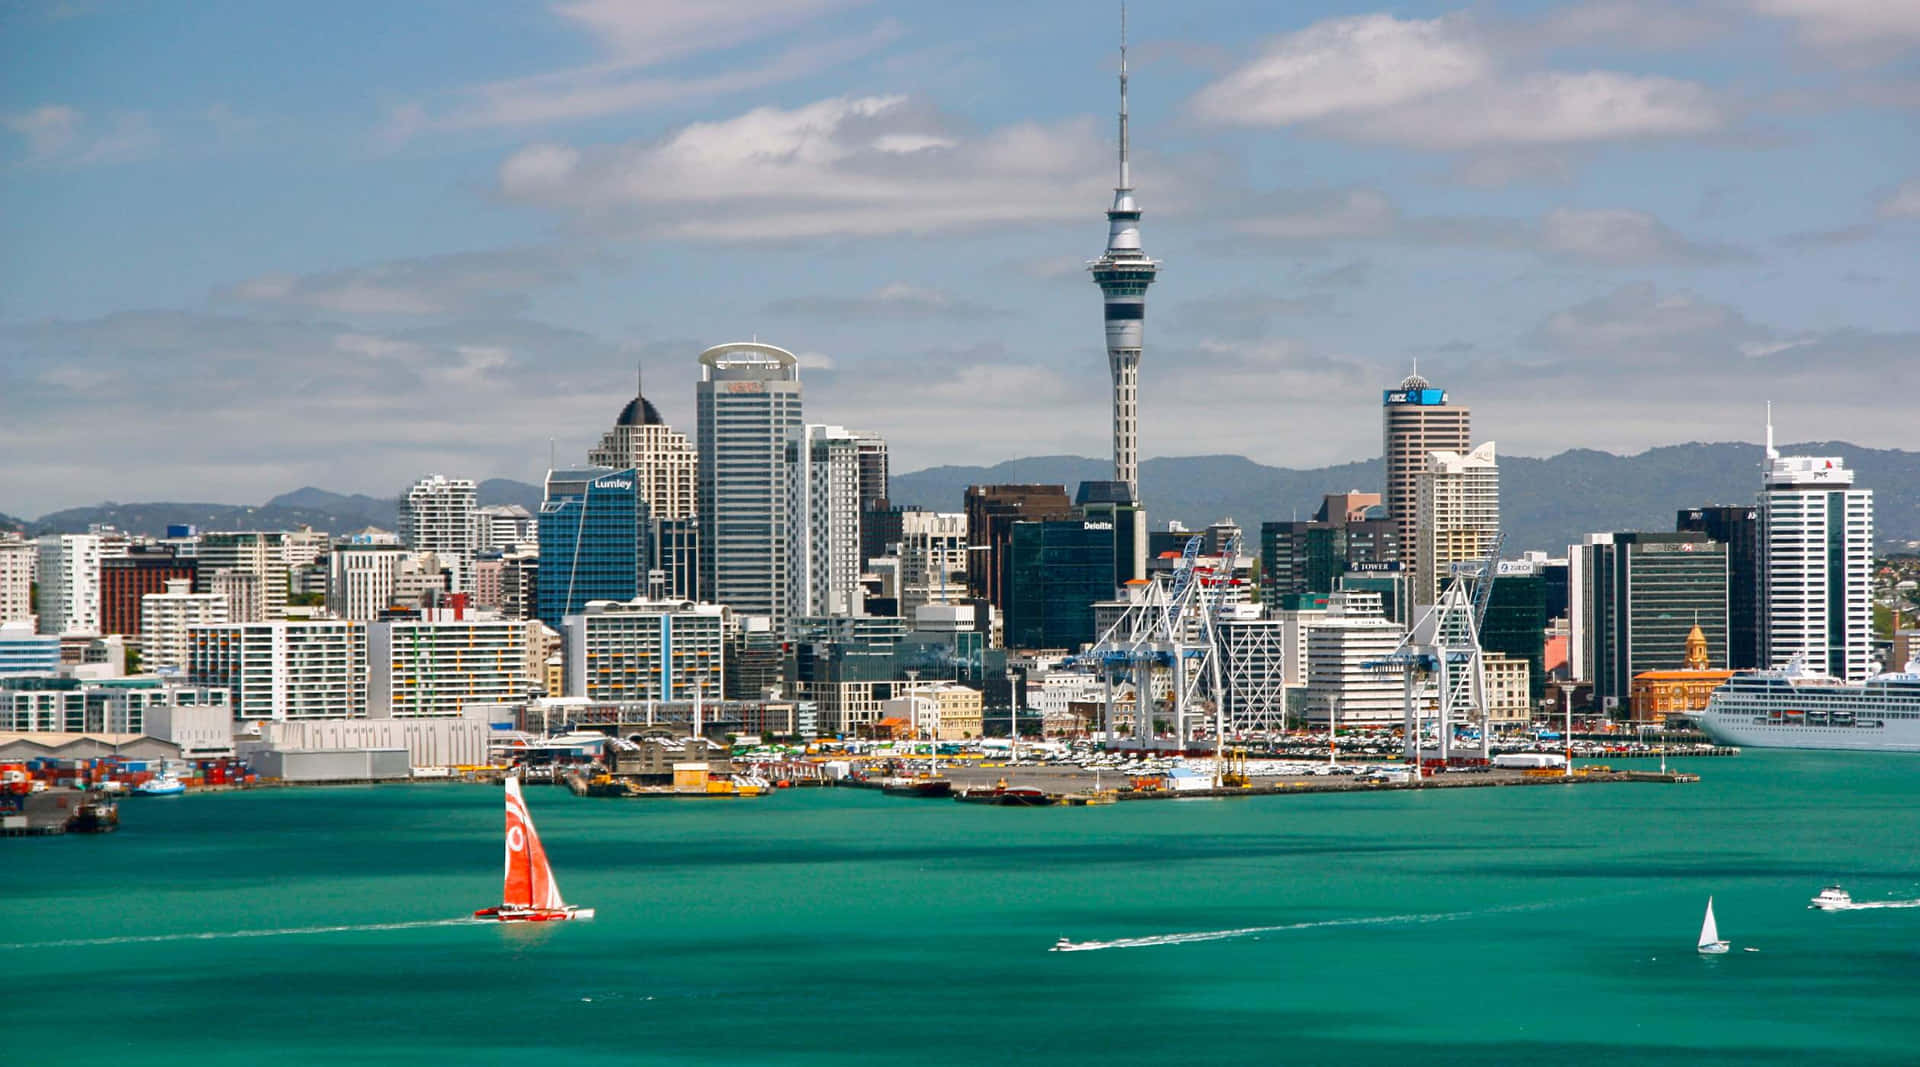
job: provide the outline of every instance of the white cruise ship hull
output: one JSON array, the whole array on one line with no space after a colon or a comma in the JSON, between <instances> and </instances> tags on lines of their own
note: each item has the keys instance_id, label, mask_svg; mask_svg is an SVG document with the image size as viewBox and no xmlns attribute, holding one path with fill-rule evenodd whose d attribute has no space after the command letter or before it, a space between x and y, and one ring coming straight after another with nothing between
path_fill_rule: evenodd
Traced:
<instances>
[{"instance_id":1,"label":"white cruise ship hull","mask_svg":"<svg viewBox=\"0 0 1920 1067\"><path fill-rule=\"evenodd\" d=\"M1716 744L1733 746L1864 751L1920 752L1920 673L1881 674L1861 684L1850 685L1797 671L1767 671L1737 674L1713 693L1706 709L1695 716L1700 727Z\"/></svg>"},{"instance_id":2,"label":"white cruise ship hull","mask_svg":"<svg viewBox=\"0 0 1920 1067\"><path fill-rule=\"evenodd\" d=\"M1911 720L1899 727L1891 720L1882 728L1760 724L1752 721L1750 716L1695 714L1701 728L1716 745L1741 747L1920 752L1920 720Z\"/></svg>"}]
</instances>

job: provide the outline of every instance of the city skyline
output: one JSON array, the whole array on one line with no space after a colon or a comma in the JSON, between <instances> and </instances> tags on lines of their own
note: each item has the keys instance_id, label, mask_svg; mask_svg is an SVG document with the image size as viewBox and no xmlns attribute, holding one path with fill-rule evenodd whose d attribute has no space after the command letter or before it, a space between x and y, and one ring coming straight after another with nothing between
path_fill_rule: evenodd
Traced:
<instances>
[{"instance_id":1,"label":"city skyline","mask_svg":"<svg viewBox=\"0 0 1920 1067\"><path fill-rule=\"evenodd\" d=\"M594 2L400 26L346 18L323 45L295 32L298 12L15 8L3 17L12 77L0 89L0 193L14 206L0 278L0 415L10 459L0 510L30 515L104 499L259 499L304 484L389 495L427 471L537 481L549 451L582 456L629 393L638 358L666 423L690 430L698 352L756 335L801 356L812 418L882 433L900 470L1053 453L1106 455L1111 421L1084 271L1090 229L1111 193L1115 4L1046 7L1019 38L971 12L822 2L693 9ZM1759 404L1777 398L1783 437L1911 448L1914 437L1888 392L1920 340L1911 251L1920 205L1909 78L1920 23L1888 4L1677 6L1615 2L1528 7L1312 5L1286 15L1221 4L1133 6L1130 60L1142 201L1153 206L1155 251L1180 267L1156 285L1155 355L1143 366L1142 457L1228 452L1293 467L1377 456L1373 398L1412 366L1469 404L1508 455L1757 438Z\"/></svg>"}]
</instances>

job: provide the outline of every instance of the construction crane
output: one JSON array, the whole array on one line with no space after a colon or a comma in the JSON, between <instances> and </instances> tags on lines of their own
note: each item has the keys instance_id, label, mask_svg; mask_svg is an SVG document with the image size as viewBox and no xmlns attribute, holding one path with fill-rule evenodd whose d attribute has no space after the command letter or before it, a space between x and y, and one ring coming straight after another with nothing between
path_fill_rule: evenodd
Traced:
<instances>
[{"instance_id":1,"label":"construction crane","mask_svg":"<svg viewBox=\"0 0 1920 1067\"><path fill-rule=\"evenodd\" d=\"M1403 727L1406 753L1419 771L1429 707L1436 721L1440 760L1451 762L1454 726L1464 722L1478 722L1481 759L1491 758L1490 718L1480 628L1486 613L1497 568L1498 555L1505 538L1503 533L1496 535L1485 558L1477 565L1459 565L1439 599L1419 616L1392 655L1363 663L1364 669L1401 671L1403 678Z\"/></svg>"}]
</instances>

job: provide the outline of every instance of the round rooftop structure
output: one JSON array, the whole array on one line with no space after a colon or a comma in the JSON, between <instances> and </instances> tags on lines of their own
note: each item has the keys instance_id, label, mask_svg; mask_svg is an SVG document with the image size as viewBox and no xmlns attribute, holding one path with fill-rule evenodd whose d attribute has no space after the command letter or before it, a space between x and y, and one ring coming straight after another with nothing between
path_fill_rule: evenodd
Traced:
<instances>
[{"instance_id":1,"label":"round rooftop structure","mask_svg":"<svg viewBox=\"0 0 1920 1067\"><path fill-rule=\"evenodd\" d=\"M1413 390L1423 390L1431 388L1429 381L1416 373L1408 376L1401 381L1398 387L1402 391Z\"/></svg>"},{"instance_id":2,"label":"round rooftop structure","mask_svg":"<svg viewBox=\"0 0 1920 1067\"><path fill-rule=\"evenodd\" d=\"M702 365L715 368L738 364L773 364L783 368L796 366L798 361L794 354L776 346L756 342L727 343L711 347L700 354L699 361Z\"/></svg>"},{"instance_id":3,"label":"round rooftop structure","mask_svg":"<svg viewBox=\"0 0 1920 1067\"><path fill-rule=\"evenodd\" d=\"M616 422L616 426L666 425L654 404L640 396L627 402Z\"/></svg>"}]
</instances>

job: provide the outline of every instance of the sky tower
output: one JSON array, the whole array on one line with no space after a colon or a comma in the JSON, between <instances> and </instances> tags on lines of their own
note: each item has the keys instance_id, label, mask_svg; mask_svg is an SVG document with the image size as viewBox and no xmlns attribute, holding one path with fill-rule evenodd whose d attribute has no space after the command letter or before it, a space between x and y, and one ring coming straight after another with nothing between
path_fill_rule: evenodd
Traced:
<instances>
[{"instance_id":1,"label":"sky tower","mask_svg":"<svg viewBox=\"0 0 1920 1067\"><path fill-rule=\"evenodd\" d=\"M1119 143L1118 148L1118 179L1113 204L1108 213L1109 237L1105 253L1088 267L1103 293L1108 354L1113 387L1112 416L1115 481L1125 482L1138 500L1138 370L1142 349L1146 290L1157 274L1158 263L1146 256L1140 244L1139 225L1141 213L1134 200L1129 165L1128 104L1125 4L1121 12Z\"/></svg>"}]
</instances>

